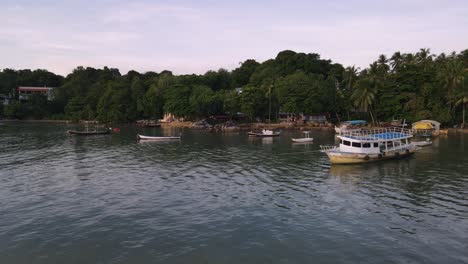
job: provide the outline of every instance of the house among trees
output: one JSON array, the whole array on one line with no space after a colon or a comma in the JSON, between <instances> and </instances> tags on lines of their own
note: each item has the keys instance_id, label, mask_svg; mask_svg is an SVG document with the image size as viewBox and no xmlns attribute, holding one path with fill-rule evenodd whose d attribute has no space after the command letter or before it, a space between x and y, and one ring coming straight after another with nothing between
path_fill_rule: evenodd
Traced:
<instances>
[{"instance_id":1,"label":"house among trees","mask_svg":"<svg viewBox=\"0 0 468 264\"><path fill-rule=\"evenodd\" d=\"M53 92L54 87L31 87L21 86L17 88L18 95L18 99L21 101L25 101L29 100L30 96L34 94L45 95L50 102L53 98L52 90Z\"/></svg>"}]
</instances>

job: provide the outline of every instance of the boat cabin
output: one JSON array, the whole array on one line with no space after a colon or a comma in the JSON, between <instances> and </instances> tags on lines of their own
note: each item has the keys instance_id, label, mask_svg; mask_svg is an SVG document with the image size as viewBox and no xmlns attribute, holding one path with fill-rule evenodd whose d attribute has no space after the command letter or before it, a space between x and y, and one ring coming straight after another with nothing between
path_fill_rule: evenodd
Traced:
<instances>
[{"instance_id":1,"label":"boat cabin","mask_svg":"<svg viewBox=\"0 0 468 264\"><path fill-rule=\"evenodd\" d=\"M412 135L404 133L394 132L387 132L371 134L359 135L358 132L352 132L352 134L346 135L342 135L338 136L339 142L339 149L343 152L365 154L374 154L385 153L392 150L401 148L409 143L408 139L412 137Z\"/></svg>"}]
</instances>

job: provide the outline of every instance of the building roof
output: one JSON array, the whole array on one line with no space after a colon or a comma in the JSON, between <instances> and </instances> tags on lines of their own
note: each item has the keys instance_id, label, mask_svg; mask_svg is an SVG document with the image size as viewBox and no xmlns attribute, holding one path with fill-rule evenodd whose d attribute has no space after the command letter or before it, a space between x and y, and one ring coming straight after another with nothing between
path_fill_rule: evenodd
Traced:
<instances>
[{"instance_id":1,"label":"building roof","mask_svg":"<svg viewBox=\"0 0 468 264\"><path fill-rule=\"evenodd\" d=\"M413 125L425 123L429 123L437 126L440 126L440 123L436 121L432 120L421 120L419 121L418 121L412 124Z\"/></svg>"},{"instance_id":2,"label":"building roof","mask_svg":"<svg viewBox=\"0 0 468 264\"><path fill-rule=\"evenodd\" d=\"M23 91L40 92L47 92L55 88L53 87L30 87L24 86L20 86L16 89L19 91Z\"/></svg>"},{"instance_id":3,"label":"building roof","mask_svg":"<svg viewBox=\"0 0 468 264\"><path fill-rule=\"evenodd\" d=\"M344 123L350 124L352 125L367 124L367 121L363 120L351 120L347 121L342 122Z\"/></svg>"}]
</instances>

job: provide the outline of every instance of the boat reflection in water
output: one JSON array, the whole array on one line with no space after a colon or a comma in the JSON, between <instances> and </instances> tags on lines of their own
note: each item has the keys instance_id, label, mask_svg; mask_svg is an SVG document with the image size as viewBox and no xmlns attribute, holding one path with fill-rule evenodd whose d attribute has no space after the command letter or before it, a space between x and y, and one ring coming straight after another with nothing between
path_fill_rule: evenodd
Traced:
<instances>
[{"instance_id":1,"label":"boat reflection in water","mask_svg":"<svg viewBox=\"0 0 468 264\"><path fill-rule=\"evenodd\" d=\"M353 181L358 181L364 179L380 179L384 176L381 175L410 175L415 169L415 159L405 159L403 160L398 160L388 161L384 163L359 164L353 165L340 165L330 166L328 174L331 177L341 178L341 180L346 181L350 180Z\"/></svg>"},{"instance_id":2,"label":"boat reflection in water","mask_svg":"<svg viewBox=\"0 0 468 264\"><path fill-rule=\"evenodd\" d=\"M263 137L262 140L262 144L272 144L274 139L272 138L274 137Z\"/></svg>"}]
</instances>

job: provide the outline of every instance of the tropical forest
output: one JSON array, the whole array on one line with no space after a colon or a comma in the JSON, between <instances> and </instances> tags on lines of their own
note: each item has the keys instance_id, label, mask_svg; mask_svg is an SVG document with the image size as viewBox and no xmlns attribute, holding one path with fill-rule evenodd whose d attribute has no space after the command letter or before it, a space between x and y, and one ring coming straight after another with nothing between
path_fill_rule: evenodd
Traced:
<instances>
[{"instance_id":1,"label":"tropical forest","mask_svg":"<svg viewBox=\"0 0 468 264\"><path fill-rule=\"evenodd\" d=\"M312 115L325 115L332 121L360 118L375 122L404 118L410 122L422 119L433 119L450 126L464 124L465 110L468 106L468 49L461 52L434 54L428 49L421 49L414 53L396 52L390 56L380 55L366 68L347 66L322 58L316 53L299 53L288 50L280 52L275 58L260 62L250 59L246 60L233 70L222 69L209 71L204 74L175 75L170 71L140 73L132 70L123 75L118 69L105 67L101 69L79 66L66 76L61 76L45 70L7 69L0 70L0 94L9 96L11 100L0 108L0 118L16 119L98 120L102 122L131 122L141 119L160 119L166 112L191 121L221 115L233 118L241 114L249 121L276 121L280 113ZM52 99L42 95L33 95L26 101L19 101L16 90L18 86L54 87Z\"/></svg>"}]
</instances>

